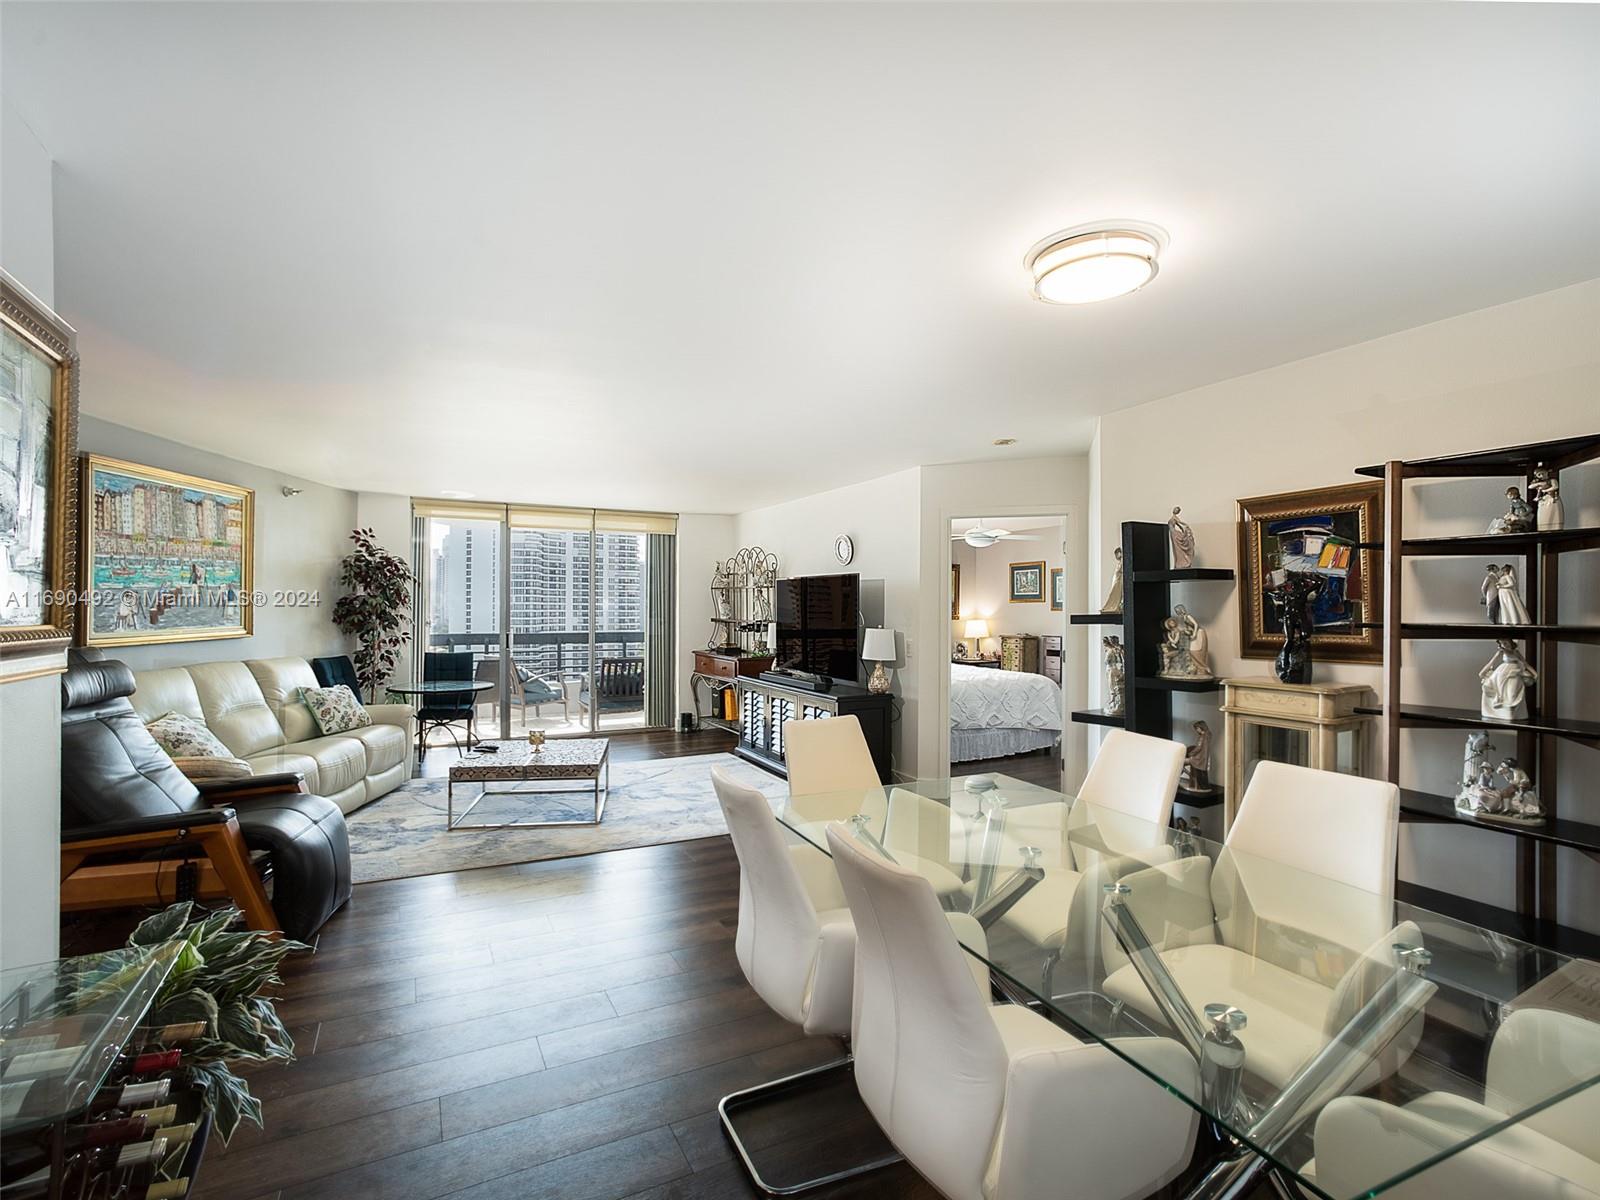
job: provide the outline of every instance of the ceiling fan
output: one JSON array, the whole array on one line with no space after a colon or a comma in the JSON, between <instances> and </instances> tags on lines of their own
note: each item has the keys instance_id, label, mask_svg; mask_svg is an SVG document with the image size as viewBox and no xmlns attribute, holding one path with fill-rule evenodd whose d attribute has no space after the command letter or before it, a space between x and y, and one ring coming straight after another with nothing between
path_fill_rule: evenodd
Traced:
<instances>
[{"instance_id":1,"label":"ceiling fan","mask_svg":"<svg viewBox=\"0 0 1600 1200\"><path fill-rule=\"evenodd\" d=\"M977 524L963 532L952 533L951 541L962 541L975 548L986 548L1001 540L1040 540L1036 535L1013 533L1006 529L997 527L987 527L984 518L979 518Z\"/></svg>"}]
</instances>

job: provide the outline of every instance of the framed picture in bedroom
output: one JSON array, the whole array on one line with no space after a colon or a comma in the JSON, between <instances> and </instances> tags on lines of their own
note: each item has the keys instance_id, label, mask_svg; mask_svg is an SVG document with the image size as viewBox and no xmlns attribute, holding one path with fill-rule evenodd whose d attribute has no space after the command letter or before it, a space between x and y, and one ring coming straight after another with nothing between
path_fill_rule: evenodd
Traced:
<instances>
[{"instance_id":1,"label":"framed picture in bedroom","mask_svg":"<svg viewBox=\"0 0 1600 1200\"><path fill-rule=\"evenodd\" d=\"M951 601L951 620L956 621L960 619L961 607L960 603L961 593L961 569L959 564L952 564Z\"/></svg>"},{"instance_id":2,"label":"framed picture in bedroom","mask_svg":"<svg viewBox=\"0 0 1600 1200\"><path fill-rule=\"evenodd\" d=\"M1366 626L1381 619L1382 581L1378 550L1370 548L1381 534L1383 515L1382 481L1371 481L1238 500L1241 655L1250 658L1273 658L1282 646L1283 629L1268 592L1290 572L1312 573L1322 578L1322 591L1312 605L1314 660L1374 663L1382 662L1380 630Z\"/></svg>"},{"instance_id":3,"label":"framed picture in bedroom","mask_svg":"<svg viewBox=\"0 0 1600 1200\"><path fill-rule=\"evenodd\" d=\"M1064 575L1064 568L1055 568L1050 570L1050 605L1051 611L1063 611L1065 606L1064 601L1065 580Z\"/></svg>"},{"instance_id":4,"label":"framed picture in bedroom","mask_svg":"<svg viewBox=\"0 0 1600 1200\"><path fill-rule=\"evenodd\" d=\"M75 616L71 593L77 581L78 466L76 454L79 372L74 330L7 274L0 272L0 657L64 649L71 641Z\"/></svg>"},{"instance_id":5,"label":"framed picture in bedroom","mask_svg":"<svg viewBox=\"0 0 1600 1200\"><path fill-rule=\"evenodd\" d=\"M83 495L82 535L83 589L80 635L86 645L119 646L245 637L253 630L253 490L244 487L90 454L83 456L81 474Z\"/></svg>"},{"instance_id":6,"label":"framed picture in bedroom","mask_svg":"<svg viewBox=\"0 0 1600 1200\"><path fill-rule=\"evenodd\" d=\"M1013 603L1043 603L1045 599L1045 563L1041 561L1009 564L1009 601Z\"/></svg>"}]
</instances>

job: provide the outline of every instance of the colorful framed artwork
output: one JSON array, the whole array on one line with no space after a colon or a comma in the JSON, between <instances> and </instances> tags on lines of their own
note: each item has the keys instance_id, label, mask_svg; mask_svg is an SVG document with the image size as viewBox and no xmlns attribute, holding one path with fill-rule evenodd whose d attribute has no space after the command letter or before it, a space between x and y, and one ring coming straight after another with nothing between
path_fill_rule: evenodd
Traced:
<instances>
[{"instance_id":1,"label":"colorful framed artwork","mask_svg":"<svg viewBox=\"0 0 1600 1200\"><path fill-rule=\"evenodd\" d=\"M1051 591L1050 596L1050 605L1051 611L1063 611L1065 606L1065 575L1064 568L1055 568L1050 571Z\"/></svg>"},{"instance_id":2,"label":"colorful framed artwork","mask_svg":"<svg viewBox=\"0 0 1600 1200\"><path fill-rule=\"evenodd\" d=\"M1045 563L1041 561L1009 564L1009 576L1010 580L1009 599L1011 603L1043 603L1045 599Z\"/></svg>"},{"instance_id":3,"label":"colorful framed artwork","mask_svg":"<svg viewBox=\"0 0 1600 1200\"><path fill-rule=\"evenodd\" d=\"M952 564L951 601L951 620L956 621L960 619L961 571L959 564Z\"/></svg>"},{"instance_id":4,"label":"colorful framed artwork","mask_svg":"<svg viewBox=\"0 0 1600 1200\"><path fill-rule=\"evenodd\" d=\"M1319 575L1324 585L1312 606L1314 659L1369 663L1382 662L1380 631L1374 627L1382 610L1382 582L1375 545L1384 521L1382 482L1374 481L1238 500L1241 654L1250 658L1274 658L1282 645L1283 629L1268 593L1291 571Z\"/></svg>"},{"instance_id":5,"label":"colorful framed artwork","mask_svg":"<svg viewBox=\"0 0 1600 1200\"><path fill-rule=\"evenodd\" d=\"M71 641L75 616L72 591L76 583L78 480L76 450L79 374L74 330L11 278L0 271L0 657L64 649Z\"/></svg>"},{"instance_id":6,"label":"colorful framed artwork","mask_svg":"<svg viewBox=\"0 0 1600 1200\"><path fill-rule=\"evenodd\" d=\"M253 490L242 487L89 454L82 462L83 510L83 586L81 629L84 643L97 646L119 646L243 637L253 632Z\"/></svg>"}]
</instances>

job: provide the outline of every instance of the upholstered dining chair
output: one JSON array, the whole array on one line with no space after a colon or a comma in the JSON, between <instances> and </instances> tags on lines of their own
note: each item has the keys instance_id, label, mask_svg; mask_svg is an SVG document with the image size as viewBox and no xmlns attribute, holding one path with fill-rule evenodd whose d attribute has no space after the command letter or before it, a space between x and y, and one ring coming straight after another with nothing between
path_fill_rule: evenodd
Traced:
<instances>
[{"instance_id":1,"label":"upholstered dining chair","mask_svg":"<svg viewBox=\"0 0 1600 1200\"><path fill-rule=\"evenodd\" d=\"M427 733L429 728L445 729L460 749L461 744L451 726L458 723L465 724L467 750L473 747L476 709L476 696L470 687L461 692L436 693L423 696L417 711L419 759L427 750ZM469 652L431 652L424 653L423 682L475 682L474 656Z\"/></svg>"},{"instance_id":2,"label":"upholstered dining chair","mask_svg":"<svg viewBox=\"0 0 1600 1200\"><path fill-rule=\"evenodd\" d=\"M1398 833L1398 789L1392 783L1265 761L1256 768L1216 863L1199 855L1125 875L1130 907L1198 1016L1207 1003L1226 1002L1244 1010L1248 1023L1246 1070L1281 1088L1358 1008L1372 964L1386 960L1393 943L1421 944L1415 925L1394 926L1393 892ZM1164 1016L1131 963L1109 973L1103 991L1159 1021ZM1416 1030L1407 1030L1385 1058L1385 1071L1394 1069L1415 1044Z\"/></svg>"},{"instance_id":3,"label":"upholstered dining chair","mask_svg":"<svg viewBox=\"0 0 1600 1200\"><path fill-rule=\"evenodd\" d=\"M1103 1045L1083 1043L1023 1006L990 1004L987 993L973 982L972 961L926 879L864 848L844 824L829 824L827 839L858 935L853 1026L856 1084L867 1107L908 1162L951 1200L1042 1200L1067 1195L1084 1200L1128 1200L1149 1195L1175 1178L1190 1160L1198 1121L1196 1112ZM1120 1040L1118 1049L1192 1095L1199 1070L1185 1048L1165 1038ZM983 937L971 920L963 941Z\"/></svg>"},{"instance_id":4,"label":"upholstered dining chair","mask_svg":"<svg viewBox=\"0 0 1600 1200\"><path fill-rule=\"evenodd\" d=\"M712 782L738 858L740 877L735 954L748 983L774 1012L814 1036L848 1037L850 1031L855 942L854 925L828 858L813 846L788 844L764 794L739 783L719 767L711 769ZM753 1180L768 1194L790 1194L898 1162L898 1156L877 1157L866 1163L779 1189L762 1179L749 1148L736 1131L734 1116L737 1110L779 1092L792 1092L852 1065L848 1054L828 1064L725 1096L718 1106L721 1119Z\"/></svg>"}]
</instances>

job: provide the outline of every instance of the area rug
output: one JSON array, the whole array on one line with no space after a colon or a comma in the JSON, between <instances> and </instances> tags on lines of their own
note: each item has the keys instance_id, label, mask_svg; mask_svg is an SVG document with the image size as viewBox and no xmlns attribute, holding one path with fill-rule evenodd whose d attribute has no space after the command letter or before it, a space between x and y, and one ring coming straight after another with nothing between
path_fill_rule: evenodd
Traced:
<instances>
[{"instance_id":1,"label":"area rug","mask_svg":"<svg viewBox=\"0 0 1600 1200\"><path fill-rule=\"evenodd\" d=\"M786 794L786 782L730 754L715 754L611 764L610 793L601 826L447 831L445 779L415 779L347 817L354 881L359 883L563 857L701 838L728 832L710 781L711 767L724 767L737 779L776 799ZM535 812L539 819L558 819L593 811L588 796L569 794L559 797L487 799L471 812L470 820L525 819ZM457 808L477 794L476 785L457 788Z\"/></svg>"}]
</instances>

